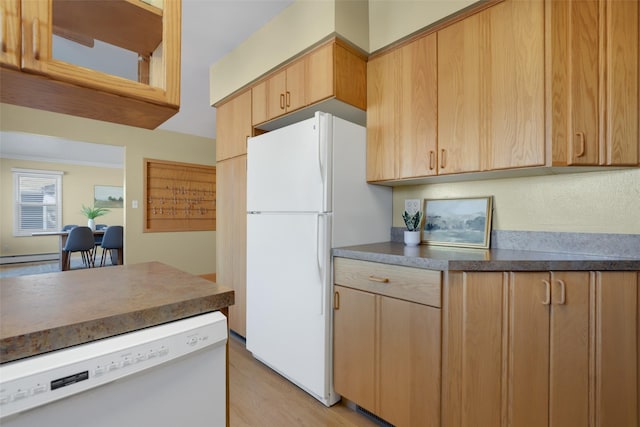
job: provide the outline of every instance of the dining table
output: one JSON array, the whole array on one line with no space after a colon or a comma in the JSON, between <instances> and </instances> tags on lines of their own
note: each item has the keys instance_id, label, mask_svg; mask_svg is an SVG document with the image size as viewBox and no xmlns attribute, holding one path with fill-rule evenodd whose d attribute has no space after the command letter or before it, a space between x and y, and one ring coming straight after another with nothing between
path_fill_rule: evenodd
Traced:
<instances>
[{"instance_id":1,"label":"dining table","mask_svg":"<svg viewBox=\"0 0 640 427\"><path fill-rule=\"evenodd\" d=\"M69 233L69 231L46 231L42 232L36 232L32 233L32 236L59 236L59 267L60 271L64 271L69 270L70 263L68 262L71 253L63 250L66 244ZM111 250L111 260L114 265L123 265L124 256L123 254L124 250L123 249L117 249ZM93 230L94 236L103 236L106 229ZM93 249L97 251L97 247Z\"/></svg>"}]
</instances>

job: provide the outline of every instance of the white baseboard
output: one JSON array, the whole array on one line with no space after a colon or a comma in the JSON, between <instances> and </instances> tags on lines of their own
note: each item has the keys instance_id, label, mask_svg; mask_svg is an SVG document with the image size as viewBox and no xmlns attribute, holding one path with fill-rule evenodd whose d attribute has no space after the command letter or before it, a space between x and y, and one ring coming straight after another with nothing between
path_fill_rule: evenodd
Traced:
<instances>
[{"instance_id":1,"label":"white baseboard","mask_svg":"<svg viewBox=\"0 0 640 427\"><path fill-rule=\"evenodd\" d=\"M58 253L49 253L45 254L31 254L27 255L5 256L0 256L0 265L9 264L30 262L49 261L56 261L60 258Z\"/></svg>"}]
</instances>

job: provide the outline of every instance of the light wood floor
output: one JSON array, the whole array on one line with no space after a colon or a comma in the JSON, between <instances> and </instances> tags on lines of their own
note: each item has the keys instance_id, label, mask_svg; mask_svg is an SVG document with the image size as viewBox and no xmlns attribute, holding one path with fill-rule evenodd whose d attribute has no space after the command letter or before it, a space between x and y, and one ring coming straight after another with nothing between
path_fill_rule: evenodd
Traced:
<instances>
[{"instance_id":1,"label":"light wood floor","mask_svg":"<svg viewBox=\"0 0 640 427\"><path fill-rule=\"evenodd\" d=\"M230 427L282 427L325 426L329 427L346 426L366 426L377 427L377 424L341 403L328 408L260 362L254 359L241 340L232 334L230 338L229 355L230 375Z\"/></svg>"}]
</instances>

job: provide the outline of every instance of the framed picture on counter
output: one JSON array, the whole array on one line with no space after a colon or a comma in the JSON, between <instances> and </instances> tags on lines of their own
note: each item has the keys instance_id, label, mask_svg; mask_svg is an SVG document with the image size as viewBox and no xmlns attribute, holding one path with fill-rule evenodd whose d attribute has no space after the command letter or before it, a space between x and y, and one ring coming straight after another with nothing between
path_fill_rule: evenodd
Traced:
<instances>
[{"instance_id":1,"label":"framed picture on counter","mask_svg":"<svg viewBox=\"0 0 640 427\"><path fill-rule=\"evenodd\" d=\"M425 199L423 208L424 218L422 233L422 240L424 244L434 245L479 248L489 248L490 242L492 210L492 196L485 197L450 199Z\"/></svg>"}]
</instances>

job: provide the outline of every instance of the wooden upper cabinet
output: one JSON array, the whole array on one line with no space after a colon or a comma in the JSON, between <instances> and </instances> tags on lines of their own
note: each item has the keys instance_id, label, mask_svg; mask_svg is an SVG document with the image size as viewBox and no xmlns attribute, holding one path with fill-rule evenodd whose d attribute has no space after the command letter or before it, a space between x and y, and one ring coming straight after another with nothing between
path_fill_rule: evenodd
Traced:
<instances>
[{"instance_id":1,"label":"wooden upper cabinet","mask_svg":"<svg viewBox=\"0 0 640 427\"><path fill-rule=\"evenodd\" d=\"M20 0L0 0L0 23L1 27L0 40L0 66L5 67L19 68L21 55L21 29Z\"/></svg>"},{"instance_id":2,"label":"wooden upper cabinet","mask_svg":"<svg viewBox=\"0 0 640 427\"><path fill-rule=\"evenodd\" d=\"M416 40L398 49L374 58L368 63L367 126L367 181L382 181L432 175L437 173L437 56L436 35L432 34Z\"/></svg>"},{"instance_id":3,"label":"wooden upper cabinet","mask_svg":"<svg viewBox=\"0 0 640 427\"><path fill-rule=\"evenodd\" d=\"M285 65L252 86L252 104L253 125L255 126L324 100L334 98L362 109L366 107L366 57L356 52L338 39L334 39Z\"/></svg>"},{"instance_id":4,"label":"wooden upper cabinet","mask_svg":"<svg viewBox=\"0 0 640 427\"><path fill-rule=\"evenodd\" d=\"M544 5L541 1L528 0L524 1L505 1L456 23L438 32L438 135L440 155L439 174L467 172L537 166L544 166Z\"/></svg>"},{"instance_id":5,"label":"wooden upper cabinet","mask_svg":"<svg viewBox=\"0 0 640 427\"><path fill-rule=\"evenodd\" d=\"M181 0L165 0L162 9L137 0L24 0L20 4L22 43L20 66L24 73L10 72L3 68L2 83L2 101L25 106L152 129L156 127L178 111L180 98ZM15 11L11 1L2 0L3 18L12 16ZM3 48L12 38L5 35L12 27L12 18L3 22ZM70 49L84 50L82 55L69 54ZM6 60L3 49L3 65Z\"/></svg>"},{"instance_id":6,"label":"wooden upper cabinet","mask_svg":"<svg viewBox=\"0 0 640 427\"><path fill-rule=\"evenodd\" d=\"M442 174L477 171L481 170L481 137L483 128L480 123L482 102L481 97L481 83L484 73L480 66L484 66L482 51L482 35L483 19L481 14L476 14L438 32L438 82L438 147L439 167L438 172Z\"/></svg>"},{"instance_id":7,"label":"wooden upper cabinet","mask_svg":"<svg viewBox=\"0 0 640 427\"><path fill-rule=\"evenodd\" d=\"M398 127L397 94L400 90L399 67L397 67L400 56L399 51L396 50L370 60L367 65L367 141L366 154L367 158L366 175L369 182L392 180L397 178L396 130Z\"/></svg>"},{"instance_id":8,"label":"wooden upper cabinet","mask_svg":"<svg viewBox=\"0 0 640 427\"><path fill-rule=\"evenodd\" d=\"M251 90L247 90L232 99L218 106L216 110L216 121L217 125L216 134L216 160L219 161L247 153L247 138L252 136L252 130L251 115L252 111L251 102Z\"/></svg>"},{"instance_id":9,"label":"wooden upper cabinet","mask_svg":"<svg viewBox=\"0 0 640 427\"><path fill-rule=\"evenodd\" d=\"M550 85L550 136L553 153L553 163L559 165L637 165L639 161L639 72L640 4L634 0L612 1L601 0L586 2L550 2L550 74L548 78Z\"/></svg>"},{"instance_id":10,"label":"wooden upper cabinet","mask_svg":"<svg viewBox=\"0 0 640 427\"><path fill-rule=\"evenodd\" d=\"M289 65L284 69L268 77L265 81L258 84L252 96L253 100L253 122L256 124L268 121L305 106L305 59L303 58Z\"/></svg>"}]
</instances>

